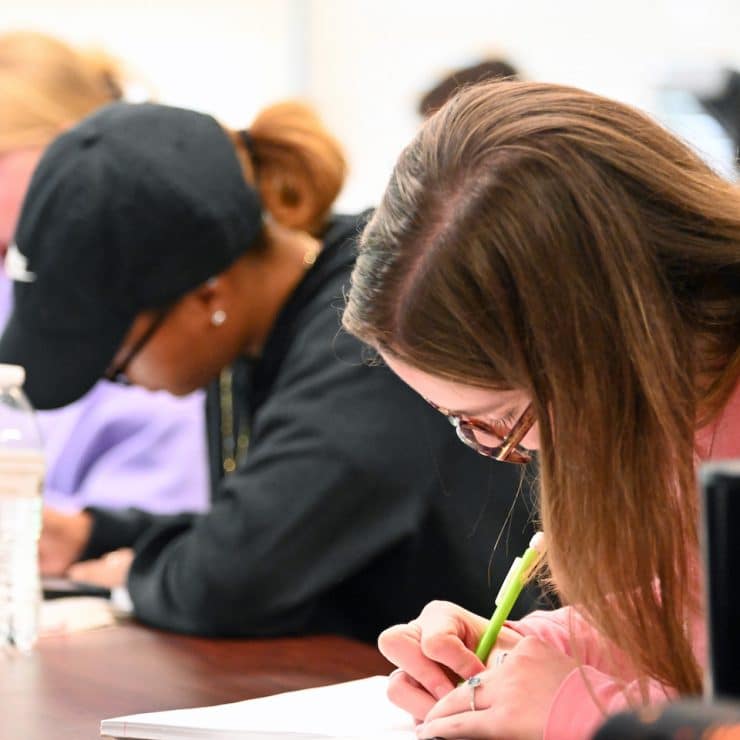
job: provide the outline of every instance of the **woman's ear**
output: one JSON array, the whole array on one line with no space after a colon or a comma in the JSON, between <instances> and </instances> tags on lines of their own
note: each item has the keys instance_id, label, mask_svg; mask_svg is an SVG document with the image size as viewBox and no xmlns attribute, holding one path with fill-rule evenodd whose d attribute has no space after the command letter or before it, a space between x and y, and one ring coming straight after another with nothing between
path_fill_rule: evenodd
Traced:
<instances>
[{"instance_id":1,"label":"woman's ear","mask_svg":"<svg viewBox=\"0 0 740 740\"><path fill-rule=\"evenodd\" d=\"M190 304L190 310L196 313L203 318L203 323L208 323L214 326L219 326L223 324L226 318L226 308L229 304L228 296L230 292L226 280L221 276L214 276L190 292L186 297Z\"/></svg>"}]
</instances>

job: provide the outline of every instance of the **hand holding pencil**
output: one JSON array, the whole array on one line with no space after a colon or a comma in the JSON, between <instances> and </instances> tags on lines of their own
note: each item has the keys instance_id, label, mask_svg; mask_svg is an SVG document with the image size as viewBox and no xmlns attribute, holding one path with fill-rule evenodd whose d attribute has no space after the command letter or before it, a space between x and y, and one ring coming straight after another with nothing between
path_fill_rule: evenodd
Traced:
<instances>
[{"instance_id":1,"label":"hand holding pencil","mask_svg":"<svg viewBox=\"0 0 740 740\"><path fill-rule=\"evenodd\" d=\"M539 740L553 699L565 679L577 666L575 660L559 649L533 636L524 637L515 629L503 624L524 584L532 574L542 553L542 537L533 539L525 553L515 561L499 593L492 618L487 620L452 603L439 601L429 604L415 621L387 629L378 640L381 652L399 668L390 675L387 695L396 704L407 711L419 722L416 731L419 738L448 737L488 738L505 737L517 740Z\"/></svg>"},{"instance_id":2,"label":"hand holding pencil","mask_svg":"<svg viewBox=\"0 0 740 740\"><path fill-rule=\"evenodd\" d=\"M436 601L426 606L417 619L407 624L394 626L383 632L379 639L380 651L393 663L400 668L391 675L388 691L391 700L414 716L418 720L422 720L437 702L455 688L459 682L485 670L486 664L492 664L501 652L512 650L521 638L519 634L503 625L521 589L520 583L530 575L538 558L528 551L522 558L517 559L499 593L498 602L505 595L504 606L497 606L493 619L489 621L450 602ZM495 642L496 652L486 659ZM521 559L526 561L523 569L519 567ZM536 543L541 549L542 543L540 537ZM476 648L483 658L476 656Z\"/></svg>"}]
</instances>

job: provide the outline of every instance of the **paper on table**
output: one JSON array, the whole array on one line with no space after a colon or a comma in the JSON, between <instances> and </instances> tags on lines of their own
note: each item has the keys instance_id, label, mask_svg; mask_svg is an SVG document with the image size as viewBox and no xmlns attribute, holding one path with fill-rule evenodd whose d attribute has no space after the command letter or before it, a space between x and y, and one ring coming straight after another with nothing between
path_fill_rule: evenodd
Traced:
<instances>
[{"instance_id":1,"label":"paper on table","mask_svg":"<svg viewBox=\"0 0 740 740\"><path fill-rule=\"evenodd\" d=\"M43 637L84 631L113 625L116 621L114 612L108 599L97 597L65 597L48 601L43 601L41 605L39 636Z\"/></svg>"},{"instance_id":2,"label":"paper on table","mask_svg":"<svg viewBox=\"0 0 740 740\"><path fill-rule=\"evenodd\" d=\"M101 734L115 738L143 738L150 740L233 740L237 738L247 740L303 739L362 740L415 740L416 736L409 715L391 704L386 697L387 676L374 677L323 687L285 693L247 701L208 707L142 714L105 720L101 724Z\"/></svg>"}]
</instances>

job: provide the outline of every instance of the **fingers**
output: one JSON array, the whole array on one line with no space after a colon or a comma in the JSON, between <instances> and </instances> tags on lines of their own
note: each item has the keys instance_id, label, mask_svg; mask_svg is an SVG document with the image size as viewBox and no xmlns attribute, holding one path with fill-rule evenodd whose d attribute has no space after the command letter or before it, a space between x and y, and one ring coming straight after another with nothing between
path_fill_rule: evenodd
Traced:
<instances>
[{"instance_id":1,"label":"fingers","mask_svg":"<svg viewBox=\"0 0 740 740\"><path fill-rule=\"evenodd\" d=\"M435 704L435 698L410 676L399 668L390 675L387 690L388 699L395 704L413 716L415 720L420 721L426 716Z\"/></svg>"},{"instance_id":2,"label":"fingers","mask_svg":"<svg viewBox=\"0 0 740 740\"><path fill-rule=\"evenodd\" d=\"M502 686L503 672L512 669L521 665L523 661L527 662L538 659L541 651L549 649L535 637L527 637L521 639L516 647L511 651L496 650L491 656L493 665L479 674L481 681L476 687L472 687L467 681L459 685L440 700L432 709L426 717L424 721L473 710L473 705L477 711L491 707L495 703L496 695L496 688Z\"/></svg>"},{"instance_id":3,"label":"fingers","mask_svg":"<svg viewBox=\"0 0 740 740\"><path fill-rule=\"evenodd\" d=\"M467 682L460 684L435 704L417 728L417 735L421 738L500 738L540 736L553 698L566 675L573 669L573 660L535 637L526 637L519 640L511 651L495 650L492 656L492 666L478 675L481 682L474 686Z\"/></svg>"},{"instance_id":4,"label":"fingers","mask_svg":"<svg viewBox=\"0 0 740 740\"><path fill-rule=\"evenodd\" d=\"M422 689L434 700L438 700L454 688L454 682L439 664L429 658L424 654L421 643L421 629L415 621L405 625L397 625L386 630L379 636L378 645L382 654L417 682ZM394 697L390 699L395 702Z\"/></svg>"},{"instance_id":5,"label":"fingers","mask_svg":"<svg viewBox=\"0 0 740 740\"><path fill-rule=\"evenodd\" d=\"M461 676L466 678L483 670L485 665L475 656L474 648L486 624L485 620L451 603L437 601L428 605L415 621L389 628L380 635L378 645L381 653L401 669L392 674L388 686L388 695L391 701L419 719L426 716L438 701L454 690Z\"/></svg>"},{"instance_id":6,"label":"fingers","mask_svg":"<svg viewBox=\"0 0 740 740\"><path fill-rule=\"evenodd\" d=\"M129 549L121 549L112 552L99 559L80 562L70 567L66 574L73 580L82 581L110 588L115 588L125 584L133 557L133 552Z\"/></svg>"},{"instance_id":7,"label":"fingers","mask_svg":"<svg viewBox=\"0 0 740 740\"><path fill-rule=\"evenodd\" d=\"M422 612L418 620L421 630L421 649L425 656L450 669L458 676L468 678L484 669L484 665L477 657L474 652L479 636L485 628L485 621L461 608L447 602L432 602Z\"/></svg>"},{"instance_id":8,"label":"fingers","mask_svg":"<svg viewBox=\"0 0 740 740\"><path fill-rule=\"evenodd\" d=\"M492 734L491 725L491 715L478 712L467 711L461 713L432 720L423 723L416 728L417 738L466 738L466 740L494 740L504 737L498 734Z\"/></svg>"},{"instance_id":9,"label":"fingers","mask_svg":"<svg viewBox=\"0 0 740 740\"><path fill-rule=\"evenodd\" d=\"M81 562L73 565L68 569L67 574L72 580L80 581L90 583L100 584L101 579L106 571L106 566L102 559L96 559Z\"/></svg>"},{"instance_id":10,"label":"fingers","mask_svg":"<svg viewBox=\"0 0 740 740\"><path fill-rule=\"evenodd\" d=\"M459 676L466 678L485 668L474 652L479 636L485 628L485 620L449 602L435 601L426 606L419 617L406 625L400 625L390 628L380 635L378 645L383 654L417 681L433 696L438 699L453 688Z\"/></svg>"},{"instance_id":11,"label":"fingers","mask_svg":"<svg viewBox=\"0 0 740 740\"><path fill-rule=\"evenodd\" d=\"M496 674L488 669L481 677L481 684L473 688L467 681L458 685L455 689L440 700L429 712L424 718L425 724L434 720L473 711L477 711L488 708L491 704L494 698L490 691L495 679L490 678Z\"/></svg>"}]
</instances>

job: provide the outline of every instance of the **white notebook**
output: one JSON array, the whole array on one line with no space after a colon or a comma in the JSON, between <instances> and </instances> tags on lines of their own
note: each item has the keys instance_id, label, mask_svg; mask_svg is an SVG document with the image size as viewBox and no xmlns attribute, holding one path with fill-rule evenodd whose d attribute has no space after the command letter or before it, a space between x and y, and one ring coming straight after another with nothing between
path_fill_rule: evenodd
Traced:
<instances>
[{"instance_id":1,"label":"white notebook","mask_svg":"<svg viewBox=\"0 0 740 740\"><path fill-rule=\"evenodd\" d=\"M413 723L407 714L390 703L386 696L387 676L374 677L323 687L291 692L245 701L208 707L141 714L102 720L101 735L108 737L154 740L274 740L281 738L288 740L416 740Z\"/></svg>"}]
</instances>

